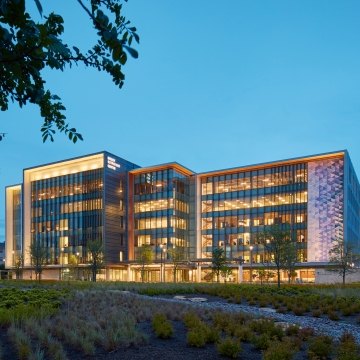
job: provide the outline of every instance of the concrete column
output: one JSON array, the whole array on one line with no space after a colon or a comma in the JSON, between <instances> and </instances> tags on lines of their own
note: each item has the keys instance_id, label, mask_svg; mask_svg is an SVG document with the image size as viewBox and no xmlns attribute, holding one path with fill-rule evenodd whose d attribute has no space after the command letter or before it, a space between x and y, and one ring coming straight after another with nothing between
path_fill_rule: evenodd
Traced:
<instances>
[{"instance_id":1,"label":"concrete column","mask_svg":"<svg viewBox=\"0 0 360 360\"><path fill-rule=\"evenodd\" d=\"M240 265L238 267L238 283L242 283L243 281L243 267L244 266Z\"/></svg>"},{"instance_id":2,"label":"concrete column","mask_svg":"<svg viewBox=\"0 0 360 360\"><path fill-rule=\"evenodd\" d=\"M127 268L127 281L130 281L128 282L132 281L131 270L131 265L128 265Z\"/></svg>"},{"instance_id":3,"label":"concrete column","mask_svg":"<svg viewBox=\"0 0 360 360\"><path fill-rule=\"evenodd\" d=\"M201 273L202 269L201 265L198 265L197 270L197 274L196 278L197 277L196 281L199 282L201 282Z\"/></svg>"}]
</instances>

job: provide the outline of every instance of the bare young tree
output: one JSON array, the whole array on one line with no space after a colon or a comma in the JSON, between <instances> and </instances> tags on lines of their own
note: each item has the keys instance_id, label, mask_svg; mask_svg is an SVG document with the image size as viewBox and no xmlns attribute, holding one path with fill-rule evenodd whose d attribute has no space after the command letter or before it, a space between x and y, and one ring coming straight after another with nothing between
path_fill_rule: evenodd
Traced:
<instances>
[{"instance_id":1,"label":"bare young tree","mask_svg":"<svg viewBox=\"0 0 360 360\"><path fill-rule=\"evenodd\" d=\"M296 274L295 270L296 264L298 260L297 251L297 246L296 242L290 241L286 241L284 249L284 267L287 273L288 277L288 283L290 284L291 280L294 276L294 274Z\"/></svg>"},{"instance_id":2,"label":"bare young tree","mask_svg":"<svg viewBox=\"0 0 360 360\"><path fill-rule=\"evenodd\" d=\"M36 279L37 280L41 281L41 277L43 270L45 263L46 265L47 259L47 249L43 246L39 240L36 240L31 243L29 250L30 255L31 259L31 264L34 268Z\"/></svg>"},{"instance_id":3,"label":"bare young tree","mask_svg":"<svg viewBox=\"0 0 360 360\"><path fill-rule=\"evenodd\" d=\"M138 253L137 260L140 264L141 266L140 270L141 280L143 283L145 280L146 269L148 265L152 263L153 257L153 253L151 245L147 244L143 244L142 246L138 248Z\"/></svg>"},{"instance_id":4,"label":"bare young tree","mask_svg":"<svg viewBox=\"0 0 360 360\"><path fill-rule=\"evenodd\" d=\"M215 275L216 275L217 281L218 282L220 282L220 277L221 271L226 265L226 259L225 252L223 248L218 247L213 249L212 254L212 270Z\"/></svg>"},{"instance_id":5,"label":"bare young tree","mask_svg":"<svg viewBox=\"0 0 360 360\"><path fill-rule=\"evenodd\" d=\"M96 283L96 276L100 269L104 268L104 256L103 251L104 253L102 241L100 239L96 239L87 242L87 248L88 256L89 268L91 269L92 277L92 281Z\"/></svg>"},{"instance_id":6,"label":"bare young tree","mask_svg":"<svg viewBox=\"0 0 360 360\"><path fill-rule=\"evenodd\" d=\"M329 251L329 262L332 267L328 269L331 271L337 272L340 277L341 275L343 286L346 282L346 275L355 271L354 264L358 257L353 254L353 248L349 243L345 242L343 238L337 238L333 240L333 247Z\"/></svg>"},{"instance_id":7,"label":"bare young tree","mask_svg":"<svg viewBox=\"0 0 360 360\"><path fill-rule=\"evenodd\" d=\"M14 267L15 271L16 279L21 279L22 277L24 265L24 257L22 254L15 256Z\"/></svg>"},{"instance_id":8,"label":"bare young tree","mask_svg":"<svg viewBox=\"0 0 360 360\"><path fill-rule=\"evenodd\" d=\"M232 276L233 272L232 274L232 268L227 265L229 264L226 264L221 268L220 273L221 275L224 279L225 283L226 283L229 277Z\"/></svg>"},{"instance_id":9,"label":"bare young tree","mask_svg":"<svg viewBox=\"0 0 360 360\"><path fill-rule=\"evenodd\" d=\"M176 282L176 279L177 271L181 263L185 260L184 257L184 248L182 247L175 247L168 249L168 254L173 266L173 282Z\"/></svg>"},{"instance_id":10,"label":"bare young tree","mask_svg":"<svg viewBox=\"0 0 360 360\"><path fill-rule=\"evenodd\" d=\"M263 244L265 252L268 256L270 261L274 263L276 269L277 275L277 283L279 289L280 287L280 274L282 269L286 269L286 252L288 248L291 241L290 229L288 225L282 227L282 226L276 224L271 226L262 232L257 234L258 241Z\"/></svg>"}]
</instances>

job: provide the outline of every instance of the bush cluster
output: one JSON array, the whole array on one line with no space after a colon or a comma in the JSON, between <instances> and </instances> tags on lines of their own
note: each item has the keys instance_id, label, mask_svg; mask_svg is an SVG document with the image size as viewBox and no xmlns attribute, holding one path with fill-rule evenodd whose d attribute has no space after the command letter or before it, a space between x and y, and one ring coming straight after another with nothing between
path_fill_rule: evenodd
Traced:
<instances>
[{"instance_id":1,"label":"bush cluster","mask_svg":"<svg viewBox=\"0 0 360 360\"><path fill-rule=\"evenodd\" d=\"M154 331L159 338L166 339L172 337L173 333L173 327L171 323L166 317L164 314L155 314L152 320L152 326Z\"/></svg>"}]
</instances>

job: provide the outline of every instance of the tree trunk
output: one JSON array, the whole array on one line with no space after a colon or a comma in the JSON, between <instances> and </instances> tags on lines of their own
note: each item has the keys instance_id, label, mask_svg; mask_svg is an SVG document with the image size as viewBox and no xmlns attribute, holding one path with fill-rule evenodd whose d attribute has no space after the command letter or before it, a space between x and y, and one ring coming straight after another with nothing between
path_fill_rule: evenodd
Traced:
<instances>
[{"instance_id":1,"label":"tree trunk","mask_svg":"<svg viewBox=\"0 0 360 360\"><path fill-rule=\"evenodd\" d=\"M280 287L280 270L281 269L277 268L277 285L279 289Z\"/></svg>"},{"instance_id":2,"label":"tree trunk","mask_svg":"<svg viewBox=\"0 0 360 360\"><path fill-rule=\"evenodd\" d=\"M345 281L346 273L344 270L342 277L343 287L345 285Z\"/></svg>"},{"instance_id":3,"label":"tree trunk","mask_svg":"<svg viewBox=\"0 0 360 360\"><path fill-rule=\"evenodd\" d=\"M92 281L95 282L96 282L96 269L92 269Z\"/></svg>"}]
</instances>

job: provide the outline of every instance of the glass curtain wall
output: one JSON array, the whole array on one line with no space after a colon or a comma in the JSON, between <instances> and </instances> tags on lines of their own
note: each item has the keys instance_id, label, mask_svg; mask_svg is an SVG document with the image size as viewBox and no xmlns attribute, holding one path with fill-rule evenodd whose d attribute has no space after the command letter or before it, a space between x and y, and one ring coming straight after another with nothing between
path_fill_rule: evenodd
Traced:
<instances>
[{"instance_id":1,"label":"glass curtain wall","mask_svg":"<svg viewBox=\"0 0 360 360\"><path fill-rule=\"evenodd\" d=\"M218 247L224 248L227 259L243 258L246 262L261 263L266 262L263 245L257 243L257 233L263 231L268 227L274 224L290 224L292 240L297 242L299 260L305 262L307 258L306 248L307 236L307 168L306 163L283 166L205 177L201 181L201 236L202 258L211 258L213 248Z\"/></svg>"},{"instance_id":2,"label":"glass curtain wall","mask_svg":"<svg viewBox=\"0 0 360 360\"><path fill-rule=\"evenodd\" d=\"M180 248L183 255L184 260L188 258L189 248L188 228L189 224L189 178L172 168L168 168L163 170L143 173L135 175L134 180L134 201L135 239L135 259L138 259L139 247L146 244L151 246L153 251L153 260L159 260L162 258L162 251L166 254L165 249Z\"/></svg>"},{"instance_id":3,"label":"glass curtain wall","mask_svg":"<svg viewBox=\"0 0 360 360\"><path fill-rule=\"evenodd\" d=\"M103 229L103 168L31 182L31 225L32 241L39 241L48 251L47 263L63 265L73 261L80 263L85 263L87 259L86 244L88 240L102 239Z\"/></svg>"},{"instance_id":4,"label":"glass curtain wall","mask_svg":"<svg viewBox=\"0 0 360 360\"><path fill-rule=\"evenodd\" d=\"M21 254L22 248L22 192L20 188L18 189L14 189L13 192L13 246L12 253L13 257L12 261L13 265Z\"/></svg>"}]
</instances>

